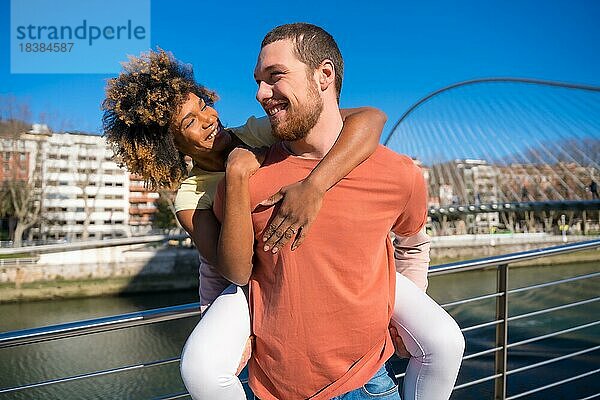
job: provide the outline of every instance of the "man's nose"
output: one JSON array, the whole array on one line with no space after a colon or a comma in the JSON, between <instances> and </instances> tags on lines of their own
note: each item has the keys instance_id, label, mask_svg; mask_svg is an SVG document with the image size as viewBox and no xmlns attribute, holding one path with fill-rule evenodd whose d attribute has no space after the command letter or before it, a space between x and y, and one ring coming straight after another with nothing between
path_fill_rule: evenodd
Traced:
<instances>
[{"instance_id":1,"label":"man's nose","mask_svg":"<svg viewBox=\"0 0 600 400\"><path fill-rule=\"evenodd\" d=\"M259 84L256 96L257 102L261 103L265 100L272 97L272 89L271 85L268 84L263 81L262 80Z\"/></svg>"}]
</instances>

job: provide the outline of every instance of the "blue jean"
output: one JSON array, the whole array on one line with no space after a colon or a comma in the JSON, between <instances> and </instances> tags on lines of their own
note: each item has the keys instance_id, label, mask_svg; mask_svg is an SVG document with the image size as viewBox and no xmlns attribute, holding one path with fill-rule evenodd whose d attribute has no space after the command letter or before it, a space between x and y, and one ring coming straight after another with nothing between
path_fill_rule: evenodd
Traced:
<instances>
[{"instance_id":1,"label":"blue jean","mask_svg":"<svg viewBox=\"0 0 600 400\"><path fill-rule=\"evenodd\" d=\"M386 362L366 384L359 388L339 396L333 398L332 400L367 400L371 399L388 400L400 400L400 397L398 389L398 383L392 370Z\"/></svg>"}]
</instances>

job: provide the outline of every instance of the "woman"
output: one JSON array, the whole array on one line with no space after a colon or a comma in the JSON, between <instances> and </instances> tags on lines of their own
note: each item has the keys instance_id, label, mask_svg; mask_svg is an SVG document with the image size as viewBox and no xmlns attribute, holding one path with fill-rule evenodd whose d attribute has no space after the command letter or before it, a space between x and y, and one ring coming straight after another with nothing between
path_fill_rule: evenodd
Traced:
<instances>
[{"instance_id":1,"label":"woman","mask_svg":"<svg viewBox=\"0 0 600 400\"><path fill-rule=\"evenodd\" d=\"M200 297L204 315L186 343L181 362L182 378L194 399L244 399L245 394L237 376L250 333L250 320L247 302L242 290L223 279L214 268L219 227L211 209L217 183L223 176L224 164L230 151L237 145L260 147L275 143L267 120L250 118L245 126L230 130L223 129L213 106L217 95L194 82L192 71L161 49L131 58L117 78L108 81L104 103L104 134L123 164L132 172L143 176L150 187L174 187L181 182L176 199L177 216L183 227L189 232L201 255L200 278ZM405 378L403 391L405 399L448 399L456 378L464 345L462 334L453 319L425 294L429 241L425 235L408 238L396 238L397 273L396 298L392 324L406 346L411 357ZM280 210L266 236L270 251L283 246L292 238L294 247L301 245L302 235L295 238L273 235L274 231L286 231L289 226L302 226L305 235L318 211L326 191L368 157L376 149L379 137L372 132L381 132L386 119L378 110L366 109L344 110L344 127L337 143L307 178L280 191L284 196ZM188 177L184 159L185 154L192 158L194 165ZM400 273L416 281L416 285Z\"/></svg>"}]
</instances>

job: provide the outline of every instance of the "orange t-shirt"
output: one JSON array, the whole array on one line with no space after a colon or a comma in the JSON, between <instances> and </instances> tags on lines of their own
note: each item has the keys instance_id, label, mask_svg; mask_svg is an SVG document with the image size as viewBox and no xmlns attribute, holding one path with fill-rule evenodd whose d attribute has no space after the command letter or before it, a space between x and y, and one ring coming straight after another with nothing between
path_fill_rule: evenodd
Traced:
<instances>
[{"instance_id":1,"label":"orange t-shirt","mask_svg":"<svg viewBox=\"0 0 600 400\"><path fill-rule=\"evenodd\" d=\"M259 244L255 251L250 286L250 304L255 347L249 365L249 383L255 394L263 400L326 399L348 392L365 384L393 353L393 345L387 330L394 304L395 273L393 250L389 237L390 229L401 236L412 236L421 230L426 218L426 193L423 177L410 158L397 154L380 145L376 152L326 193L322 207L302 245L292 253L289 243L276 254L262 250L262 234L278 207L258 208L252 214L255 237ZM272 146L263 165L250 180L252 208L282 187L304 179L319 161L293 156L279 143ZM217 217L222 218L223 185L220 185L214 205Z\"/></svg>"}]
</instances>

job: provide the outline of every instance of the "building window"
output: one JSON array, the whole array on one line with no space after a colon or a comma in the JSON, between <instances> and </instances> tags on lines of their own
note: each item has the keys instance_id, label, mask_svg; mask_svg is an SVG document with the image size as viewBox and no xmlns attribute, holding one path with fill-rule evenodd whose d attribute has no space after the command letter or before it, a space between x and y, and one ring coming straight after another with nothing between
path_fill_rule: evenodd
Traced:
<instances>
[{"instance_id":1,"label":"building window","mask_svg":"<svg viewBox=\"0 0 600 400\"><path fill-rule=\"evenodd\" d=\"M97 161L97 158L95 156L91 156L79 155L78 157L78 161Z\"/></svg>"}]
</instances>

